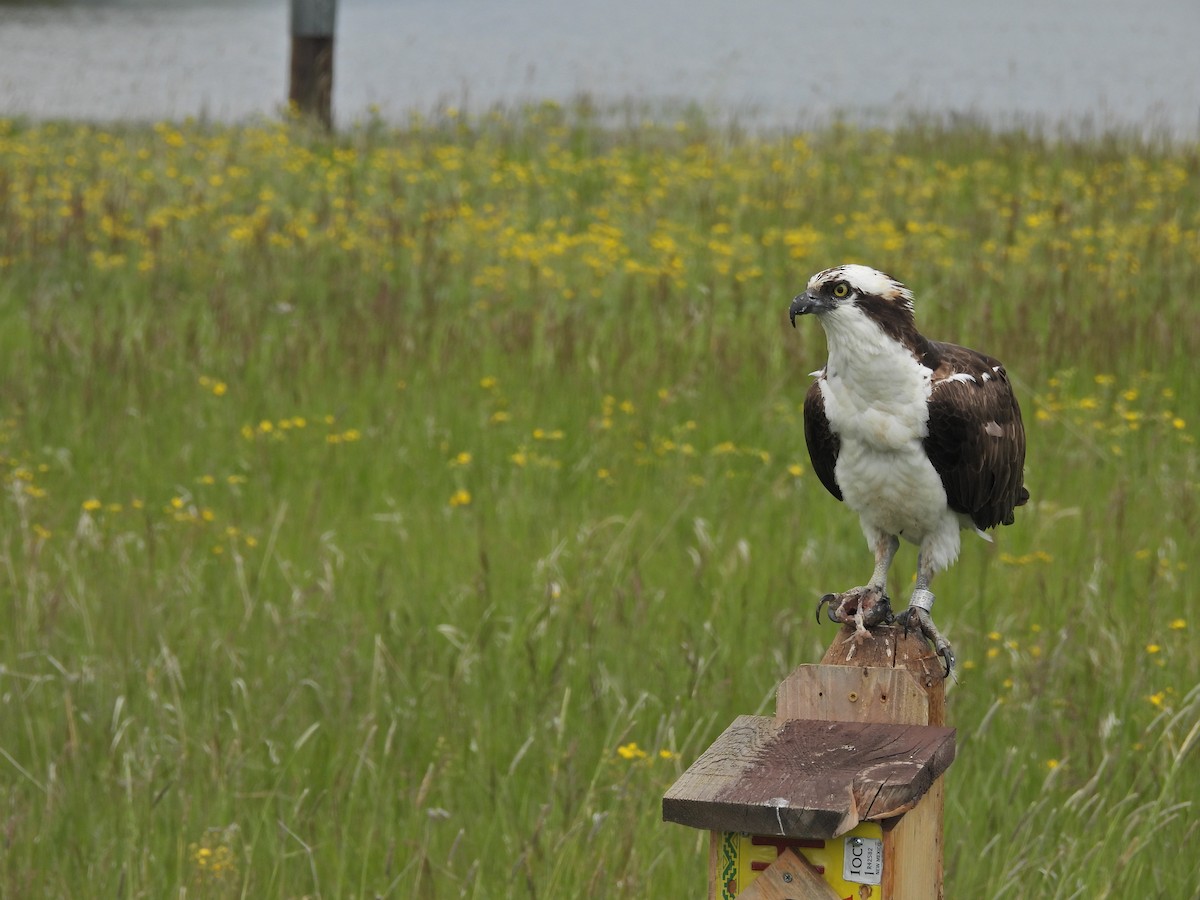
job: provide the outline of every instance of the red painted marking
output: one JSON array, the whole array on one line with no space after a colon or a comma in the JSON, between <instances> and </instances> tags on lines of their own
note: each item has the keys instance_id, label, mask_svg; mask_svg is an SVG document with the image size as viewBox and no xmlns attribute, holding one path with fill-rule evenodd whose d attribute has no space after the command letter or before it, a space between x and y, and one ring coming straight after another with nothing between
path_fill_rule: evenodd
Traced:
<instances>
[{"instance_id":1,"label":"red painted marking","mask_svg":"<svg viewBox=\"0 0 1200 900\"><path fill-rule=\"evenodd\" d=\"M757 846L774 846L779 853L784 849L808 848L821 849L826 846L826 842L822 840L764 836L752 836L751 843Z\"/></svg>"}]
</instances>

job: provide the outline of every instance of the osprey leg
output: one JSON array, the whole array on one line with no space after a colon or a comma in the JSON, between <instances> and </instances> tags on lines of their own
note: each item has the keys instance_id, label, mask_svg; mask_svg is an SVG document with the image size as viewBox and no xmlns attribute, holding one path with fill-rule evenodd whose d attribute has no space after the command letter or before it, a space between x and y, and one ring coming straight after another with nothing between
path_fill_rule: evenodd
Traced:
<instances>
[{"instance_id":1,"label":"osprey leg","mask_svg":"<svg viewBox=\"0 0 1200 900\"><path fill-rule=\"evenodd\" d=\"M918 570L916 584L908 607L895 620L907 630L916 628L933 645L937 654L942 657L945 667L945 674L948 678L954 672L955 658L952 646L934 625L931 612L935 597L928 587L933 575L932 568L926 561L926 555L922 553L918 557Z\"/></svg>"},{"instance_id":2,"label":"osprey leg","mask_svg":"<svg viewBox=\"0 0 1200 900\"><path fill-rule=\"evenodd\" d=\"M818 603L816 613L819 623L822 608L827 607L827 615L830 621L837 623L855 622L857 635L865 635L868 628L893 621L890 600L886 592L887 573L899 545L898 537L879 532L870 541L875 557L875 567L868 584L850 589L840 594L825 594Z\"/></svg>"}]
</instances>

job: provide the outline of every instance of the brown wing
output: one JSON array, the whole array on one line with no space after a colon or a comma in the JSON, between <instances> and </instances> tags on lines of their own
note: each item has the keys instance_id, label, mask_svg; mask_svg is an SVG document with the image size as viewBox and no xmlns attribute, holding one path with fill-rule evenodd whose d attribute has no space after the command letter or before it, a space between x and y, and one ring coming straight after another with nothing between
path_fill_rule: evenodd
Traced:
<instances>
[{"instance_id":1,"label":"brown wing","mask_svg":"<svg viewBox=\"0 0 1200 900\"><path fill-rule=\"evenodd\" d=\"M839 501L843 498L835 477L834 471L840 448L840 439L831 429L825 413L824 401L820 389L820 378L809 387L804 404L804 426L806 443L813 468L824 487Z\"/></svg>"},{"instance_id":2,"label":"brown wing","mask_svg":"<svg viewBox=\"0 0 1200 900\"><path fill-rule=\"evenodd\" d=\"M977 528L986 529L1001 524L1012 524L1014 508L1027 502L1029 495L1023 484L1025 437L1019 406L1002 364L987 355L954 344L930 343L937 360L929 406L928 433L923 446L942 480L951 509L969 515Z\"/></svg>"}]
</instances>

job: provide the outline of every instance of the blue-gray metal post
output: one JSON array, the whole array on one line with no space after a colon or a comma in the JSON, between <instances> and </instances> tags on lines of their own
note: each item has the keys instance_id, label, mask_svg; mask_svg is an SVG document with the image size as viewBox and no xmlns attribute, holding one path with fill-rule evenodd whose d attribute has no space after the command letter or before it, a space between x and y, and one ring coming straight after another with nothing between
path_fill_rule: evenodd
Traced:
<instances>
[{"instance_id":1,"label":"blue-gray metal post","mask_svg":"<svg viewBox=\"0 0 1200 900\"><path fill-rule=\"evenodd\" d=\"M301 113L312 116L328 128L332 126L332 90L336 0L291 0L290 9L291 52L289 100Z\"/></svg>"}]
</instances>

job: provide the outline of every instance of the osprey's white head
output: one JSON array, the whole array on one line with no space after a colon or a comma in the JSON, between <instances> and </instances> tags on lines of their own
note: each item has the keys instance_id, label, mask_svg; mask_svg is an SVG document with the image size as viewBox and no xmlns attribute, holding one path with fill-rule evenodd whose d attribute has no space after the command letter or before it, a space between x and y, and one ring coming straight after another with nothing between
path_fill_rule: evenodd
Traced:
<instances>
[{"instance_id":1,"label":"osprey's white head","mask_svg":"<svg viewBox=\"0 0 1200 900\"><path fill-rule=\"evenodd\" d=\"M888 275L867 266L848 264L827 269L811 277L805 291L792 301L788 314L794 327L798 315L815 314L823 327L830 342L831 354L841 351L856 357L865 346L882 351L888 346L900 345L919 357L924 340L915 327L912 293L905 285Z\"/></svg>"},{"instance_id":2,"label":"osprey's white head","mask_svg":"<svg viewBox=\"0 0 1200 900\"><path fill-rule=\"evenodd\" d=\"M793 299L788 313L794 327L797 315L812 313L822 317L837 310L856 307L882 324L886 320L898 318L911 324L913 315L913 294L905 285L883 272L859 264L846 264L824 270L811 277L804 292Z\"/></svg>"},{"instance_id":3,"label":"osprey's white head","mask_svg":"<svg viewBox=\"0 0 1200 900\"><path fill-rule=\"evenodd\" d=\"M894 307L896 311L904 313L908 319L912 320L912 292L893 277L869 266L850 263L822 271L811 277L803 293L793 300L788 315L796 326L796 317L809 313L823 314L849 306L856 305L867 311L887 312L887 307Z\"/></svg>"}]
</instances>

